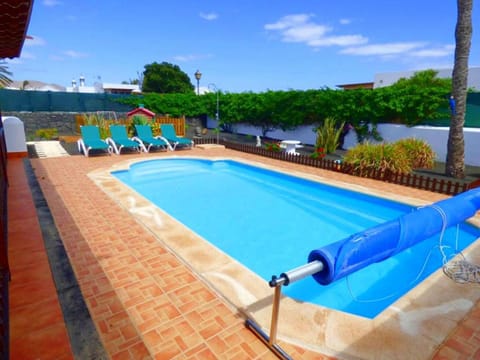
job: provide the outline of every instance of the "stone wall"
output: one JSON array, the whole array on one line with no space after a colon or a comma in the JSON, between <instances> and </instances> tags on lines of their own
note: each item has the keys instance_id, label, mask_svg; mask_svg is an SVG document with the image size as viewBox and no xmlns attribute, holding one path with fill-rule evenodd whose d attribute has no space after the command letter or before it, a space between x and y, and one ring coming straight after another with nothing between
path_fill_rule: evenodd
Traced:
<instances>
[{"instance_id":1,"label":"stone wall","mask_svg":"<svg viewBox=\"0 0 480 360\"><path fill-rule=\"evenodd\" d=\"M2 112L2 116L14 116L19 118L24 124L25 132L27 140L35 138L35 132L39 129L57 128L59 136L66 135L79 135L76 128L76 123L75 116L80 115L85 113L59 112L15 112L8 111ZM205 127L205 119L199 118L186 118L187 130L187 136L193 136L196 128L201 127ZM127 113L116 113L117 118L127 118Z\"/></svg>"},{"instance_id":2,"label":"stone wall","mask_svg":"<svg viewBox=\"0 0 480 360\"><path fill-rule=\"evenodd\" d=\"M19 118L24 124L25 131L27 140L35 137L35 133L38 129L55 128L57 129L59 135L78 135L76 128L76 123L75 116L84 113L58 112L9 112L2 112L2 116L14 116ZM126 113L116 113L117 117L126 117Z\"/></svg>"}]
</instances>

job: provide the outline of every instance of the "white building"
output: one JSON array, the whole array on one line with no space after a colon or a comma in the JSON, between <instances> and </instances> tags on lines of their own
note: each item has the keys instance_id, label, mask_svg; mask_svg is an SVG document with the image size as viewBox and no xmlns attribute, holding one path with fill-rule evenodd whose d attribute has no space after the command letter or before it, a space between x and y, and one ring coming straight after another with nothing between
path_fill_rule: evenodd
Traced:
<instances>
[{"instance_id":1,"label":"white building","mask_svg":"<svg viewBox=\"0 0 480 360\"><path fill-rule=\"evenodd\" d=\"M416 73L422 70L413 70L411 71L393 72L385 73L381 73L375 74L374 79L374 83L373 88L377 88L384 87L392 85L397 81L402 78L408 78L412 77ZM480 91L480 67L470 67L468 75L468 87L477 91ZM442 78L451 78L452 76L453 69L433 69L438 72L437 77Z\"/></svg>"},{"instance_id":2,"label":"white building","mask_svg":"<svg viewBox=\"0 0 480 360\"><path fill-rule=\"evenodd\" d=\"M99 87L96 82L93 86L86 86L85 79L85 77L81 76L80 76L78 84L75 79L72 80L71 85L71 86L66 88L66 91L69 92L91 93L97 93L102 91L99 91Z\"/></svg>"},{"instance_id":3,"label":"white building","mask_svg":"<svg viewBox=\"0 0 480 360\"><path fill-rule=\"evenodd\" d=\"M108 83L104 83L100 85L102 85L103 91L104 93L115 94L126 94L139 93L141 92L140 88L138 84L124 84Z\"/></svg>"},{"instance_id":4,"label":"white building","mask_svg":"<svg viewBox=\"0 0 480 360\"><path fill-rule=\"evenodd\" d=\"M74 78L72 81L71 86L66 88L67 93L68 92L93 93L123 94L133 94L141 92L139 85L133 84L128 84L106 83L96 82L91 86L87 86L85 82L85 77L81 76L78 83Z\"/></svg>"}]
</instances>

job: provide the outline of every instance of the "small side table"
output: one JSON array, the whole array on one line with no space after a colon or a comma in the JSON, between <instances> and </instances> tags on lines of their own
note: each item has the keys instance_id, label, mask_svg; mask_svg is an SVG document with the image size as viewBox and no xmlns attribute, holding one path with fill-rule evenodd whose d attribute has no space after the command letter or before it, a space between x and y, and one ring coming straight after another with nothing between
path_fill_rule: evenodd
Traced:
<instances>
[{"instance_id":1,"label":"small side table","mask_svg":"<svg viewBox=\"0 0 480 360\"><path fill-rule=\"evenodd\" d=\"M300 148L301 141L295 140L284 140L280 142L283 148L284 146L286 154L292 154L297 155L300 153L296 152L296 150L299 146Z\"/></svg>"}]
</instances>

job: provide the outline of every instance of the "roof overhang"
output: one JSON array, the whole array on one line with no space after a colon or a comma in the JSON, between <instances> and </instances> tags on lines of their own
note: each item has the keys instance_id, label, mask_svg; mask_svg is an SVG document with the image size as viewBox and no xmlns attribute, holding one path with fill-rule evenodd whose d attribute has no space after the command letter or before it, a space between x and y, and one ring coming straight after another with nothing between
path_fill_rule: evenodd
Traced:
<instances>
[{"instance_id":1,"label":"roof overhang","mask_svg":"<svg viewBox=\"0 0 480 360\"><path fill-rule=\"evenodd\" d=\"M19 57L23 46L30 19L34 0L0 0L0 58L10 58Z\"/></svg>"},{"instance_id":2,"label":"roof overhang","mask_svg":"<svg viewBox=\"0 0 480 360\"><path fill-rule=\"evenodd\" d=\"M335 86L345 90L358 89L373 89L374 85L374 82L367 82L363 83L359 83L343 84L337 85Z\"/></svg>"}]
</instances>

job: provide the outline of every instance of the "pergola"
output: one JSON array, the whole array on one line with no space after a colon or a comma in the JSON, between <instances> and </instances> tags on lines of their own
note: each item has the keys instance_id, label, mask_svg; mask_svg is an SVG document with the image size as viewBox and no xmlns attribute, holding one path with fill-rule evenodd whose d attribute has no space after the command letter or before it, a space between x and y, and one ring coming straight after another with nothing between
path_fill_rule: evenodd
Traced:
<instances>
[{"instance_id":1,"label":"pergola","mask_svg":"<svg viewBox=\"0 0 480 360\"><path fill-rule=\"evenodd\" d=\"M33 4L33 0L0 0L0 58L10 58L19 57L25 40Z\"/></svg>"}]
</instances>

